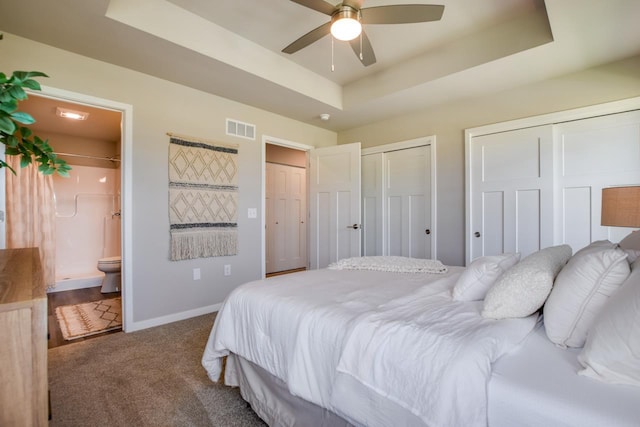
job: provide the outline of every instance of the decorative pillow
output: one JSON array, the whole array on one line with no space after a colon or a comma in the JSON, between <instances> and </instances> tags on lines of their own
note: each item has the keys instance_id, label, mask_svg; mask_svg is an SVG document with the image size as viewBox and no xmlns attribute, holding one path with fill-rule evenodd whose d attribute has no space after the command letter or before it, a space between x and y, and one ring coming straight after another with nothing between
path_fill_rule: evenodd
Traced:
<instances>
[{"instance_id":1,"label":"decorative pillow","mask_svg":"<svg viewBox=\"0 0 640 427\"><path fill-rule=\"evenodd\" d=\"M572 255L572 249L568 244L543 249L528 256L505 272L488 291L484 301L483 317L497 319L529 316L538 310L544 303L551 290L555 277Z\"/></svg>"},{"instance_id":2,"label":"decorative pillow","mask_svg":"<svg viewBox=\"0 0 640 427\"><path fill-rule=\"evenodd\" d=\"M629 275L630 269L626 253L615 244L607 242L595 242L579 251L572 257L558 275L554 283L553 288L544 306L544 320L547 336L552 342L565 347L580 347L584 345L587 334L595 318L612 294L617 291Z\"/></svg>"},{"instance_id":3,"label":"decorative pillow","mask_svg":"<svg viewBox=\"0 0 640 427\"><path fill-rule=\"evenodd\" d=\"M632 263L640 257L640 231L634 231L628 235L621 241L619 243L620 248L624 250L627 254L629 263Z\"/></svg>"},{"instance_id":4,"label":"decorative pillow","mask_svg":"<svg viewBox=\"0 0 640 427\"><path fill-rule=\"evenodd\" d=\"M483 299L489 289L499 277L508 269L517 263L520 259L519 253L486 256L475 259L463 272L454 286L452 294L454 300L461 301L474 301Z\"/></svg>"},{"instance_id":5,"label":"decorative pillow","mask_svg":"<svg viewBox=\"0 0 640 427\"><path fill-rule=\"evenodd\" d=\"M583 351L577 356L584 369L578 373L605 382L627 384L640 386L640 259L633 264L631 273L618 292L611 296L601 311L597 316L592 327L589 331Z\"/></svg>"}]
</instances>

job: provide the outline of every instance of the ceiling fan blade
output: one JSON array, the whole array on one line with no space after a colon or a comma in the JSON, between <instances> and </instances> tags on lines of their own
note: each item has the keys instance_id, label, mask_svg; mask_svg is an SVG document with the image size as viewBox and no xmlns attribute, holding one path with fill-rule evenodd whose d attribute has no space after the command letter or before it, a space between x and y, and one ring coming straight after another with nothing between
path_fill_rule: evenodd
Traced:
<instances>
[{"instance_id":1,"label":"ceiling fan blade","mask_svg":"<svg viewBox=\"0 0 640 427\"><path fill-rule=\"evenodd\" d=\"M393 5L365 8L361 10L362 17L360 21L364 24L392 24L415 23L434 21L440 20L444 11L444 5L426 5L413 4L409 5Z\"/></svg>"},{"instance_id":2,"label":"ceiling fan blade","mask_svg":"<svg viewBox=\"0 0 640 427\"><path fill-rule=\"evenodd\" d=\"M349 42L354 52L358 58L364 66L368 66L376 63L376 57L369 39L363 29L361 34L362 40L362 49L360 44L361 38L357 37ZM360 56L361 50L362 52L362 59Z\"/></svg>"},{"instance_id":3,"label":"ceiling fan blade","mask_svg":"<svg viewBox=\"0 0 640 427\"><path fill-rule=\"evenodd\" d=\"M290 0L301 5L317 11L325 14L331 16L335 10L335 6L323 0Z\"/></svg>"},{"instance_id":4,"label":"ceiling fan blade","mask_svg":"<svg viewBox=\"0 0 640 427\"><path fill-rule=\"evenodd\" d=\"M282 50L282 52L290 54L294 53L306 47L322 38L330 33L331 22L327 22L304 35L293 42Z\"/></svg>"}]
</instances>

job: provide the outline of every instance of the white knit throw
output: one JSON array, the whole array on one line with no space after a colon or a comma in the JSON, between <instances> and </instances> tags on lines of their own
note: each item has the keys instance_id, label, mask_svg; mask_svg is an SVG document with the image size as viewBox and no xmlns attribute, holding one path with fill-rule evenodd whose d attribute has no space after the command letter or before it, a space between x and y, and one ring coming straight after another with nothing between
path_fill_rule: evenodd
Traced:
<instances>
[{"instance_id":1,"label":"white knit throw","mask_svg":"<svg viewBox=\"0 0 640 427\"><path fill-rule=\"evenodd\" d=\"M406 273L429 273L442 274L448 271L447 267L438 260L424 259L419 259L397 256L368 256L366 257L356 257L343 259L329 265L327 268L334 270L367 270Z\"/></svg>"}]
</instances>

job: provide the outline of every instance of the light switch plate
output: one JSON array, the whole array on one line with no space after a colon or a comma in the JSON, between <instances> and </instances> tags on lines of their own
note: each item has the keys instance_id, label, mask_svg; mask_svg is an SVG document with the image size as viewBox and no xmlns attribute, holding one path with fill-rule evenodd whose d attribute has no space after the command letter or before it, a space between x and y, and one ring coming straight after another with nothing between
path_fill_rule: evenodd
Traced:
<instances>
[{"instance_id":1,"label":"light switch plate","mask_svg":"<svg viewBox=\"0 0 640 427\"><path fill-rule=\"evenodd\" d=\"M257 218L257 208L249 208L248 211L248 218L254 219Z\"/></svg>"}]
</instances>

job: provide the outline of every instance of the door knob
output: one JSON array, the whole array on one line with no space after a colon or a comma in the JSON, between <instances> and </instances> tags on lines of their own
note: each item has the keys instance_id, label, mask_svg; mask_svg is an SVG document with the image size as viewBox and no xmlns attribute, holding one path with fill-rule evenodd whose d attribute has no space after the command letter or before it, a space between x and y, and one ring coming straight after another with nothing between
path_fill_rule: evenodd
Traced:
<instances>
[{"instance_id":1,"label":"door knob","mask_svg":"<svg viewBox=\"0 0 640 427\"><path fill-rule=\"evenodd\" d=\"M426 229L425 232L425 234L429 235L431 234L431 230L430 229Z\"/></svg>"},{"instance_id":2,"label":"door knob","mask_svg":"<svg viewBox=\"0 0 640 427\"><path fill-rule=\"evenodd\" d=\"M480 232L475 232L474 235L477 239L478 238L481 236Z\"/></svg>"},{"instance_id":3,"label":"door knob","mask_svg":"<svg viewBox=\"0 0 640 427\"><path fill-rule=\"evenodd\" d=\"M358 224L352 224L354 225L347 226L347 228L351 228L356 230L360 228L360 225Z\"/></svg>"}]
</instances>

